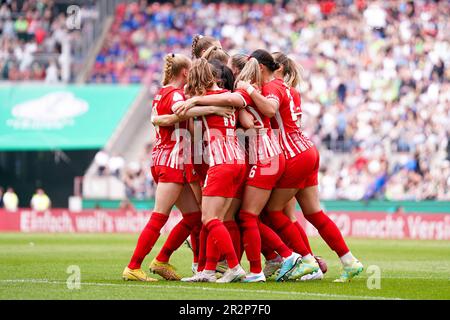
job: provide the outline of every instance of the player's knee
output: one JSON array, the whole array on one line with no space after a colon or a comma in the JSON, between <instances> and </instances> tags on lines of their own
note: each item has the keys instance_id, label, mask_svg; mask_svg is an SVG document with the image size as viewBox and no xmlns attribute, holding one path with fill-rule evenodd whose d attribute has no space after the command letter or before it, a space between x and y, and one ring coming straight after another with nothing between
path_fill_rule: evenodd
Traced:
<instances>
[{"instance_id":1,"label":"player's knee","mask_svg":"<svg viewBox=\"0 0 450 320\"><path fill-rule=\"evenodd\" d=\"M208 224L211 220L218 219L218 217L214 215L203 215L201 219L202 224L204 225Z\"/></svg>"},{"instance_id":2,"label":"player's knee","mask_svg":"<svg viewBox=\"0 0 450 320\"><path fill-rule=\"evenodd\" d=\"M183 219L186 225L191 229L193 229L201 225L202 223L202 216L201 212L195 212L193 213L185 214L183 215Z\"/></svg>"}]
</instances>

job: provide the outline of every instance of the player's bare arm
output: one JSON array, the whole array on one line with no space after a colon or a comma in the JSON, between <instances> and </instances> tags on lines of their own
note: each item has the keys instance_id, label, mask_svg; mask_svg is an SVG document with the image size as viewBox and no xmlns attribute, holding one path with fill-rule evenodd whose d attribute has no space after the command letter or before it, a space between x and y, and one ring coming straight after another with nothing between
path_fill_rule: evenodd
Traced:
<instances>
[{"instance_id":1,"label":"player's bare arm","mask_svg":"<svg viewBox=\"0 0 450 320\"><path fill-rule=\"evenodd\" d=\"M242 108L246 107L245 102L239 94L235 93L227 92L228 93L223 93L215 95L198 96L190 98L184 102L183 106L177 106L177 109L183 109L186 110L195 106L207 106L212 105L222 107L229 107L229 106L237 108ZM179 110L180 113L183 110Z\"/></svg>"},{"instance_id":2,"label":"player's bare arm","mask_svg":"<svg viewBox=\"0 0 450 320\"><path fill-rule=\"evenodd\" d=\"M258 129L262 128L261 124L257 121L251 113L244 109L241 109L239 112L239 122L243 128L248 129Z\"/></svg>"},{"instance_id":3,"label":"player's bare arm","mask_svg":"<svg viewBox=\"0 0 450 320\"><path fill-rule=\"evenodd\" d=\"M158 126L170 126L188 119L200 116L215 114L216 115L225 117L230 118L234 111L234 108L229 107L223 108L225 107L213 106L204 106L200 107L195 107L190 109L183 115L174 114L166 115L162 115L152 116L151 120L153 125Z\"/></svg>"},{"instance_id":4,"label":"player's bare arm","mask_svg":"<svg viewBox=\"0 0 450 320\"><path fill-rule=\"evenodd\" d=\"M248 92L256 106L260 111L262 113L266 116L271 118L275 115L279 107L279 105L277 101L273 99L269 99L265 97L255 89L250 83L242 81L238 81L236 88L245 90Z\"/></svg>"}]
</instances>

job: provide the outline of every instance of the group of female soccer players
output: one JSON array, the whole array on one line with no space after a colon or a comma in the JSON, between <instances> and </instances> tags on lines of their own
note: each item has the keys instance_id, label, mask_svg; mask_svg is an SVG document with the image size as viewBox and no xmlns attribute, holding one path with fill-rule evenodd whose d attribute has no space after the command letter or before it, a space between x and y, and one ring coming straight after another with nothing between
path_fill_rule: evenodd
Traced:
<instances>
[{"instance_id":1,"label":"group of female soccer players","mask_svg":"<svg viewBox=\"0 0 450 320\"><path fill-rule=\"evenodd\" d=\"M335 223L320 208L318 187L319 153L313 143L303 134L300 126L301 102L297 87L300 80L299 69L294 61L281 52L270 53L264 50L257 50L249 55L238 54L231 57L223 50L219 41L209 36L195 36L192 46L192 60L181 54L168 54L165 58L162 87L154 98L152 108L152 121L157 131L157 141L152 153L152 174L157 185L154 210L140 237L130 262L123 272L124 280L155 281L141 269L141 263L150 252L160 235L160 230L165 224L174 205L181 211L182 219L171 231L161 250L150 265L150 271L168 280L179 280L189 282L263 282L275 273L277 281L322 279L326 270L326 262L313 254L307 236L295 217L295 202L298 202L305 217L317 230L328 246L338 254L343 266L341 276L334 281L346 282L363 271L363 265L352 255ZM193 277L181 278L169 261L171 255L189 236L194 257L192 267ZM247 274L240 264L244 251L251 266ZM262 270L261 253L266 258L265 266ZM217 271L222 271L222 276L217 278Z\"/></svg>"}]
</instances>

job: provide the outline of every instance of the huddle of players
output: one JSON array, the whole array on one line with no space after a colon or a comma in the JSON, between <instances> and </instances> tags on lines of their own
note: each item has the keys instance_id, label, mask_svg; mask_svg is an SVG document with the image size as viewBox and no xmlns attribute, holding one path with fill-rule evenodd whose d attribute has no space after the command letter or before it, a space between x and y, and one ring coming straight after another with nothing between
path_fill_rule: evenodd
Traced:
<instances>
[{"instance_id":1,"label":"huddle of players","mask_svg":"<svg viewBox=\"0 0 450 320\"><path fill-rule=\"evenodd\" d=\"M363 266L351 253L335 223L320 208L318 187L319 153L315 146L302 132L300 127L301 107L300 93L296 90L300 80L298 67L294 61L281 52L271 53L259 49L248 55L237 54L231 57L223 50L219 41L211 37L196 35L192 45L192 59L180 54L168 54L165 59L162 87L154 99L152 107L152 121L156 129L157 142L153 150L151 172L157 185L154 211L141 234L130 262L123 272L123 280L156 281L141 269L142 262L152 249L174 205L181 211L182 219L172 230L162 248L150 265L150 271L168 280L179 280L189 282L263 282L276 273L276 281L322 279L327 268L325 262L313 254L305 232L295 218L295 200L299 203L305 217L317 230L328 246L338 254L344 268L337 282L347 282L363 271ZM182 279L169 261L171 255L189 236L193 254L192 277ZM237 128L244 129L249 142L243 145L238 139ZM251 267L247 274L240 264L244 251ZM261 253L265 258L265 266L262 270ZM191 136L200 137L201 141L192 141ZM217 279L217 271L224 273Z\"/></svg>"}]
</instances>

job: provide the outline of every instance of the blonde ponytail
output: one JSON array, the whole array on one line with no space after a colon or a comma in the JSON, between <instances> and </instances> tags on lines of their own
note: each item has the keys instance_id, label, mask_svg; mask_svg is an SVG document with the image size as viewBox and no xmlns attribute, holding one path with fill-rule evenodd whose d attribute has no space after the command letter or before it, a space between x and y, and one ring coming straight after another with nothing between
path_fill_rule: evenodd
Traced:
<instances>
[{"instance_id":1,"label":"blonde ponytail","mask_svg":"<svg viewBox=\"0 0 450 320\"><path fill-rule=\"evenodd\" d=\"M279 52L274 52L273 54L274 60L280 64L283 68L283 75L284 81L288 86L293 87L297 87L302 80L301 73L302 68L294 60L283 53Z\"/></svg>"},{"instance_id":2,"label":"blonde ponytail","mask_svg":"<svg viewBox=\"0 0 450 320\"><path fill-rule=\"evenodd\" d=\"M190 69L191 61L186 55L178 54L171 53L166 55L164 61L165 61L164 65L162 85L165 86L169 84L174 78L178 76L183 69Z\"/></svg>"},{"instance_id":3,"label":"blonde ponytail","mask_svg":"<svg viewBox=\"0 0 450 320\"><path fill-rule=\"evenodd\" d=\"M238 70L240 74L248 60L248 56L244 54L239 54L241 53L237 54L236 54L231 57L231 64L233 68Z\"/></svg>"},{"instance_id":4,"label":"blonde ponytail","mask_svg":"<svg viewBox=\"0 0 450 320\"><path fill-rule=\"evenodd\" d=\"M236 79L236 83L239 81L246 81L256 85L260 88L261 88L262 84L262 77L260 69L258 60L256 58L252 57L248 57L246 62L242 70L239 74Z\"/></svg>"},{"instance_id":5,"label":"blonde ponytail","mask_svg":"<svg viewBox=\"0 0 450 320\"><path fill-rule=\"evenodd\" d=\"M288 71L285 75L285 82L288 86L296 88L300 83L302 79L301 78L300 68L294 60L288 57L289 73Z\"/></svg>"},{"instance_id":6,"label":"blonde ponytail","mask_svg":"<svg viewBox=\"0 0 450 320\"><path fill-rule=\"evenodd\" d=\"M207 60L203 58L201 58L194 61L191 68L189 72L186 86L185 91L186 94L192 96L198 96L206 94L207 90L211 88L216 82L217 73L215 70Z\"/></svg>"},{"instance_id":7,"label":"blonde ponytail","mask_svg":"<svg viewBox=\"0 0 450 320\"><path fill-rule=\"evenodd\" d=\"M211 61L215 59L220 61L221 62L226 65L228 64L229 56L223 49L217 46L211 46L203 53L202 58L204 58L209 61Z\"/></svg>"}]
</instances>

